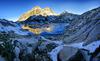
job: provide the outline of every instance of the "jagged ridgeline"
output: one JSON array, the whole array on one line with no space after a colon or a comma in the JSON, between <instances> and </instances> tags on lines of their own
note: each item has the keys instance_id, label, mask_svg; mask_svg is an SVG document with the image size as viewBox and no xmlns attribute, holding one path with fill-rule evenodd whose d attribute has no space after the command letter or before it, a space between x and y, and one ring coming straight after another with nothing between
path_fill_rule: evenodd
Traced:
<instances>
[{"instance_id":1,"label":"jagged ridgeline","mask_svg":"<svg viewBox=\"0 0 100 61\"><path fill-rule=\"evenodd\" d=\"M27 19L31 16L36 15L48 16L49 15L55 15L57 14L53 11L48 7L47 7L43 9L38 6L35 7L25 13L20 17L18 21L22 21Z\"/></svg>"}]
</instances>

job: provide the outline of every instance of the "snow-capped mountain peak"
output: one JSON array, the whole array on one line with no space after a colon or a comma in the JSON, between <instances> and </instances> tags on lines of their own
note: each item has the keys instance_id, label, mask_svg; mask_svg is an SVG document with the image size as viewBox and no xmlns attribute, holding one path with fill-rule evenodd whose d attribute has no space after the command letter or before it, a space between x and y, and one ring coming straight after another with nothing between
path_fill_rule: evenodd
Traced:
<instances>
[{"instance_id":1,"label":"snow-capped mountain peak","mask_svg":"<svg viewBox=\"0 0 100 61\"><path fill-rule=\"evenodd\" d=\"M33 8L22 15L20 17L18 21L22 21L25 20L31 16L36 15L48 16L51 15L56 15L56 14L53 10L48 7L44 8L39 8L41 7L37 6Z\"/></svg>"}]
</instances>

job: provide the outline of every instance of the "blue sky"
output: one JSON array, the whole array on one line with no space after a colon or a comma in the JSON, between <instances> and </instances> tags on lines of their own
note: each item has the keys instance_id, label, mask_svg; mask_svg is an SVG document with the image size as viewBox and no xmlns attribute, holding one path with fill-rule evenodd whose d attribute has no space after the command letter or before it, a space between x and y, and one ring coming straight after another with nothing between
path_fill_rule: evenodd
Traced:
<instances>
[{"instance_id":1,"label":"blue sky","mask_svg":"<svg viewBox=\"0 0 100 61\"><path fill-rule=\"evenodd\" d=\"M36 6L39 6L43 8L48 7L49 7L55 11L56 13L60 13L66 11L70 12L71 13L77 14L81 14L87 11L100 6L100 0L0 0L0 18L4 18L10 20L16 21L19 17L19 16L32 8Z\"/></svg>"}]
</instances>

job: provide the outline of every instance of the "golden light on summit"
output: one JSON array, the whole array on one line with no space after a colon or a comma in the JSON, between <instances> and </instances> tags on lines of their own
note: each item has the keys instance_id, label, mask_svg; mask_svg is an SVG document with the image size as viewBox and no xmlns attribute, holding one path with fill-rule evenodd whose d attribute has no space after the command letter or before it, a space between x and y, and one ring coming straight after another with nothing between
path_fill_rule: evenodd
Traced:
<instances>
[{"instance_id":1,"label":"golden light on summit","mask_svg":"<svg viewBox=\"0 0 100 61\"><path fill-rule=\"evenodd\" d=\"M48 16L53 15L57 15L52 9L48 7L44 8L42 8L38 6L35 7L23 14L22 14L18 20L19 21L23 21L27 19L31 16L36 15Z\"/></svg>"}]
</instances>

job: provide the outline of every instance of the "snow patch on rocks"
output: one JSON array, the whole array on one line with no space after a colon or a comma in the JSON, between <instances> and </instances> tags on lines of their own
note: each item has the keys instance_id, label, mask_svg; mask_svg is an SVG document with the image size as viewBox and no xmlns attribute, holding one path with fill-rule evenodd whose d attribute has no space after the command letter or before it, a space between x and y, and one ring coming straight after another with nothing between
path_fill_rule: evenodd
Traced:
<instances>
[{"instance_id":1,"label":"snow patch on rocks","mask_svg":"<svg viewBox=\"0 0 100 61\"><path fill-rule=\"evenodd\" d=\"M51 61L58 61L57 58L58 53L62 50L60 49L63 49L63 45L61 45L55 48L50 52L47 54L49 54L51 59L53 60Z\"/></svg>"}]
</instances>

